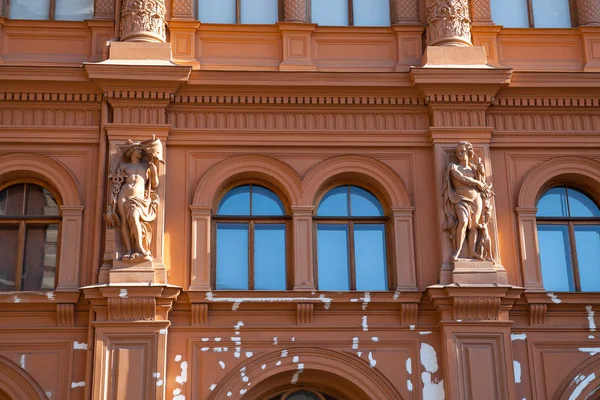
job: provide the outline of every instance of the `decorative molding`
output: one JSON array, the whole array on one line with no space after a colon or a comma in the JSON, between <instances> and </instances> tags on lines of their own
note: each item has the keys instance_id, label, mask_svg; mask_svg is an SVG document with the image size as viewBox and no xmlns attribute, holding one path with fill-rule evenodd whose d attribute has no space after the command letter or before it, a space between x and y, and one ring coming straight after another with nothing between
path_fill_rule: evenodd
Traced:
<instances>
[{"instance_id":1,"label":"decorative molding","mask_svg":"<svg viewBox=\"0 0 600 400\"><path fill-rule=\"evenodd\" d=\"M150 106L125 106L119 105L114 107L113 112L113 119L112 123L133 124L165 124L166 120L166 114L165 107L158 106L154 107Z\"/></svg>"},{"instance_id":2,"label":"decorative molding","mask_svg":"<svg viewBox=\"0 0 600 400\"><path fill-rule=\"evenodd\" d=\"M432 126L439 127L484 127L487 125L486 120L486 111L487 105L483 108L462 108L458 107L454 108L446 107L442 108L438 107L432 108L431 112L432 118Z\"/></svg>"},{"instance_id":3,"label":"decorative molding","mask_svg":"<svg viewBox=\"0 0 600 400\"><path fill-rule=\"evenodd\" d=\"M521 108L526 107L563 107L567 108L580 107L592 107L596 108L600 107L600 97L582 97L578 98L568 97L560 97L540 96L536 97L516 96L502 96L493 99L493 106L513 107L517 107Z\"/></svg>"},{"instance_id":4,"label":"decorative molding","mask_svg":"<svg viewBox=\"0 0 600 400\"><path fill-rule=\"evenodd\" d=\"M203 326L208 325L208 312L209 306L205 303L191 303L191 323L194 327L199 325Z\"/></svg>"},{"instance_id":5,"label":"decorative molding","mask_svg":"<svg viewBox=\"0 0 600 400\"><path fill-rule=\"evenodd\" d=\"M427 42L429 46L440 45L467 46L472 46L470 24L468 0L426 0L427 16Z\"/></svg>"},{"instance_id":6,"label":"decorative molding","mask_svg":"<svg viewBox=\"0 0 600 400\"><path fill-rule=\"evenodd\" d=\"M418 303L401 303L401 313L400 315L401 325L408 326L413 326L417 325L418 315Z\"/></svg>"},{"instance_id":7,"label":"decorative molding","mask_svg":"<svg viewBox=\"0 0 600 400\"><path fill-rule=\"evenodd\" d=\"M100 93L54 93L32 92L0 92L0 101L24 101L29 102L33 101L44 102L67 102L71 103L76 102L84 102L88 103L92 102L101 103L104 96Z\"/></svg>"},{"instance_id":8,"label":"decorative molding","mask_svg":"<svg viewBox=\"0 0 600 400\"><path fill-rule=\"evenodd\" d=\"M313 323L313 317L314 305L311 303L297 303L297 325L307 325Z\"/></svg>"},{"instance_id":9,"label":"decorative molding","mask_svg":"<svg viewBox=\"0 0 600 400\"><path fill-rule=\"evenodd\" d=\"M411 24L417 24L420 22L419 19L418 0L391 0L390 4L391 8L391 21L392 25Z\"/></svg>"},{"instance_id":10,"label":"decorative molding","mask_svg":"<svg viewBox=\"0 0 600 400\"><path fill-rule=\"evenodd\" d=\"M194 0L173 0L173 8L172 17L178 19L176 18L185 19L195 19L194 10Z\"/></svg>"},{"instance_id":11,"label":"decorative molding","mask_svg":"<svg viewBox=\"0 0 600 400\"><path fill-rule=\"evenodd\" d=\"M487 115L488 124L498 131L513 132L511 131L524 132L595 132L600 131L600 113L574 113L570 114L560 113L549 113L497 112L492 112Z\"/></svg>"},{"instance_id":12,"label":"decorative molding","mask_svg":"<svg viewBox=\"0 0 600 400\"><path fill-rule=\"evenodd\" d=\"M129 298L111 297L107 299L108 313L108 320L113 321L150 321L155 319L156 313L156 298L152 297L135 297Z\"/></svg>"},{"instance_id":13,"label":"decorative molding","mask_svg":"<svg viewBox=\"0 0 600 400\"><path fill-rule=\"evenodd\" d=\"M74 326L74 304L57 304L57 325L60 327L70 327Z\"/></svg>"},{"instance_id":14,"label":"decorative molding","mask_svg":"<svg viewBox=\"0 0 600 400\"><path fill-rule=\"evenodd\" d=\"M13 362L4 356L0 356L0 393L8 395L8 398L13 399L44 400L48 398L37 382L30 374Z\"/></svg>"},{"instance_id":15,"label":"decorative molding","mask_svg":"<svg viewBox=\"0 0 600 400\"><path fill-rule=\"evenodd\" d=\"M309 22L308 11L308 7L307 2L310 0L284 0L284 18L285 22L295 22L304 23Z\"/></svg>"},{"instance_id":16,"label":"decorative molding","mask_svg":"<svg viewBox=\"0 0 600 400\"><path fill-rule=\"evenodd\" d=\"M317 96L287 95L219 95L217 94L205 95L180 94L175 96L173 103L213 104L225 105L232 104L250 104L269 105L282 104L305 105L365 105L369 106L378 105L385 105L420 106L425 104L421 96L417 94L402 96L386 96L382 95L374 96L345 96L341 95L331 96Z\"/></svg>"},{"instance_id":17,"label":"decorative molding","mask_svg":"<svg viewBox=\"0 0 600 400\"><path fill-rule=\"evenodd\" d=\"M547 304L529 304L529 317L530 325L542 325L546 324L547 310Z\"/></svg>"},{"instance_id":18,"label":"decorative molding","mask_svg":"<svg viewBox=\"0 0 600 400\"><path fill-rule=\"evenodd\" d=\"M425 112L418 113L400 112L355 112L300 112L296 111L286 112L245 112L211 111L171 109L168 113L168 121L174 128L187 129L267 130L273 130L280 131L285 130L308 131L312 130L343 131L396 131L427 130L429 117Z\"/></svg>"},{"instance_id":19,"label":"decorative molding","mask_svg":"<svg viewBox=\"0 0 600 400\"><path fill-rule=\"evenodd\" d=\"M95 127L100 125L100 113L99 105L93 109L88 108L84 109L78 108L61 108L33 107L28 104L27 108L20 106L13 106L4 108L0 108L0 125L7 126L40 126L45 127L62 126Z\"/></svg>"},{"instance_id":20,"label":"decorative molding","mask_svg":"<svg viewBox=\"0 0 600 400\"><path fill-rule=\"evenodd\" d=\"M453 314L455 320L498 320L498 315L501 304L501 297L482 297L458 296L453 298Z\"/></svg>"},{"instance_id":21,"label":"decorative molding","mask_svg":"<svg viewBox=\"0 0 600 400\"><path fill-rule=\"evenodd\" d=\"M494 95L486 93L435 93L425 97L425 104L429 105L438 104L454 104L458 103L481 104L485 104L490 105L494 100Z\"/></svg>"},{"instance_id":22,"label":"decorative molding","mask_svg":"<svg viewBox=\"0 0 600 400\"><path fill-rule=\"evenodd\" d=\"M121 41L159 42L166 43L166 10L164 0L122 0L121 7L120 36Z\"/></svg>"},{"instance_id":23,"label":"decorative molding","mask_svg":"<svg viewBox=\"0 0 600 400\"><path fill-rule=\"evenodd\" d=\"M600 26L600 0L576 0L577 14L579 26Z\"/></svg>"},{"instance_id":24,"label":"decorative molding","mask_svg":"<svg viewBox=\"0 0 600 400\"><path fill-rule=\"evenodd\" d=\"M165 90L146 90L139 88L129 88L125 90L114 89L110 89L105 92L104 96L109 99L124 99L129 100L129 99L138 101L143 100L151 100L158 101L156 100L174 101L173 90L169 89Z\"/></svg>"}]
</instances>

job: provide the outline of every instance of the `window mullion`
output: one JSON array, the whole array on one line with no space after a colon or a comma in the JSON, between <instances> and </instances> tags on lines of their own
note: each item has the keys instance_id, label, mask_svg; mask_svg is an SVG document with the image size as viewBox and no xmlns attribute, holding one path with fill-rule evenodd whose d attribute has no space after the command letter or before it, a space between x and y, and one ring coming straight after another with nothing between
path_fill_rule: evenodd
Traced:
<instances>
[{"instance_id":1,"label":"window mullion","mask_svg":"<svg viewBox=\"0 0 600 400\"><path fill-rule=\"evenodd\" d=\"M54 20L55 18L55 12L56 4L56 0L50 0L49 5L50 9L49 10L49 20Z\"/></svg>"},{"instance_id":2,"label":"window mullion","mask_svg":"<svg viewBox=\"0 0 600 400\"><path fill-rule=\"evenodd\" d=\"M353 0L348 0L348 25L350 26L354 26L354 15L353 4Z\"/></svg>"},{"instance_id":3,"label":"window mullion","mask_svg":"<svg viewBox=\"0 0 600 400\"><path fill-rule=\"evenodd\" d=\"M236 0L236 24L240 24L241 22L241 0Z\"/></svg>"},{"instance_id":4,"label":"window mullion","mask_svg":"<svg viewBox=\"0 0 600 400\"><path fill-rule=\"evenodd\" d=\"M348 226L348 242L349 252L350 286L350 290L356 290L356 279L355 262L354 239L354 225L353 221L349 221Z\"/></svg>"},{"instance_id":5,"label":"window mullion","mask_svg":"<svg viewBox=\"0 0 600 400\"><path fill-rule=\"evenodd\" d=\"M530 28L534 28L535 26L533 10L533 0L527 0L527 5L529 22L529 26Z\"/></svg>"},{"instance_id":6,"label":"window mullion","mask_svg":"<svg viewBox=\"0 0 600 400\"><path fill-rule=\"evenodd\" d=\"M249 222L248 253L248 286L249 290L254 290L254 232L255 224L253 220L250 220Z\"/></svg>"},{"instance_id":7,"label":"window mullion","mask_svg":"<svg viewBox=\"0 0 600 400\"><path fill-rule=\"evenodd\" d=\"M572 221L568 223L569 236L569 240L571 249L571 259L573 270L573 276L575 288L577 292L581 291L581 286L579 274L578 260L577 255L576 244L574 230L574 225Z\"/></svg>"},{"instance_id":8,"label":"window mullion","mask_svg":"<svg viewBox=\"0 0 600 400\"><path fill-rule=\"evenodd\" d=\"M18 243L18 247L17 264L16 268L17 268L15 276L15 290L21 290L22 284L22 279L24 259L25 245L25 239L26 225L24 220L19 222Z\"/></svg>"}]
</instances>

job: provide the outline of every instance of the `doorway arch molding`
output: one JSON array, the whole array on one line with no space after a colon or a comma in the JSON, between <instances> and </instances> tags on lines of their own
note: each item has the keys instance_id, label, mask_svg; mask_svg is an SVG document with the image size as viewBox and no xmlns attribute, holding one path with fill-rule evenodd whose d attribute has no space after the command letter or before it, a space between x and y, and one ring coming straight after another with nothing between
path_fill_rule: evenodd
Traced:
<instances>
[{"instance_id":1,"label":"doorway arch molding","mask_svg":"<svg viewBox=\"0 0 600 400\"><path fill-rule=\"evenodd\" d=\"M286 356L282 358L282 351L274 351L258 357L254 357L247 363L242 366L244 376L248 377L252 387L256 386L273 376L289 372L290 380L298 368L298 364L304 364L304 370L321 371L334 374L347 381L351 382L361 390L372 400L403 400L400 395L388 379L375 368L371 368L366 361L353 355L321 348L289 348ZM241 372L240 368L236 368L224 377L217 385L207 400L217 400L227 398L227 392L239 393L241 389L249 389L240 378ZM293 362L294 357L298 357L297 363ZM282 361L280 365L276 366L278 361ZM262 365L267 365L263 370Z\"/></svg>"},{"instance_id":2,"label":"doorway arch molding","mask_svg":"<svg viewBox=\"0 0 600 400\"><path fill-rule=\"evenodd\" d=\"M592 393L598 393L598 389L600 388L600 356L594 356L577 366L573 371L571 371L561 384L554 399L559 400L568 400L573 398L582 399L587 399Z\"/></svg>"},{"instance_id":3,"label":"doorway arch molding","mask_svg":"<svg viewBox=\"0 0 600 400\"><path fill-rule=\"evenodd\" d=\"M44 392L31 375L21 368L16 364L4 356L0 356L0 391L3 391L13 399L18 400L22 399L35 400L48 400Z\"/></svg>"}]
</instances>

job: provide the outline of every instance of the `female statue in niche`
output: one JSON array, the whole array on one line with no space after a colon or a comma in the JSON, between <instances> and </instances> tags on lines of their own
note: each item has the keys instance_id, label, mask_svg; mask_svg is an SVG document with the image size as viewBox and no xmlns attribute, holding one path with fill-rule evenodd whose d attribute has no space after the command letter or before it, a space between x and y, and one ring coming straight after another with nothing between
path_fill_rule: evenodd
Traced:
<instances>
[{"instance_id":1,"label":"female statue in niche","mask_svg":"<svg viewBox=\"0 0 600 400\"><path fill-rule=\"evenodd\" d=\"M109 176L112 192L109 199L105 219L110 228L121 227L121 241L124 247L122 261L137 262L151 260L150 246L152 239L152 228L150 223L156 219L159 202L159 197L155 190L159 186L158 163L162 161L162 144L154 135L153 138L142 142L128 141L128 145L121 151L121 156L113 167Z\"/></svg>"},{"instance_id":2,"label":"female statue in niche","mask_svg":"<svg viewBox=\"0 0 600 400\"><path fill-rule=\"evenodd\" d=\"M466 238L468 259L492 260L491 249L491 242L487 225L490 219L492 210L491 199L494 195L491 189L491 184L486 183L485 169L480 157L476 165L470 162L474 155L473 146L468 142L462 141L456 148L456 155L458 163L451 162L446 170L443 193L446 218L444 229L448 234L453 244L452 261L457 261L461 253Z\"/></svg>"}]
</instances>

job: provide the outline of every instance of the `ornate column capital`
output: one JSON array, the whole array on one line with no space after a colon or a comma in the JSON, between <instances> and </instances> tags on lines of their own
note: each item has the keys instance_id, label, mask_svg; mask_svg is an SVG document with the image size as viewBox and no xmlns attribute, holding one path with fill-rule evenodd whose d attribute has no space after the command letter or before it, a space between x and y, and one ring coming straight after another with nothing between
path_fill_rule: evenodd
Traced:
<instances>
[{"instance_id":1,"label":"ornate column capital","mask_svg":"<svg viewBox=\"0 0 600 400\"><path fill-rule=\"evenodd\" d=\"M576 0L577 11L579 26L600 26L600 0Z\"/></svg>"},{"instance_id":2,"label":"ornate column capital","mask_svg":"<svg viewBox=\"0 0 600 400\"><path fill-rule=\"evenodd\" d=\"M427 44L430 46L438 45L455 46L472 46L468 0L426 0L427 16Z\"/></svg>"},{"instance_id":3,"label":"ornate column capital","mask_svg":"<svg viewBox=\"0 0 600 400\"><path fill-rule=\"evenodd\" d=\"M153 42L166 43L166 9L164 0L123 0L121 5L120 38L121 41L132 41Z\"/></svg>"}]
</instances>

